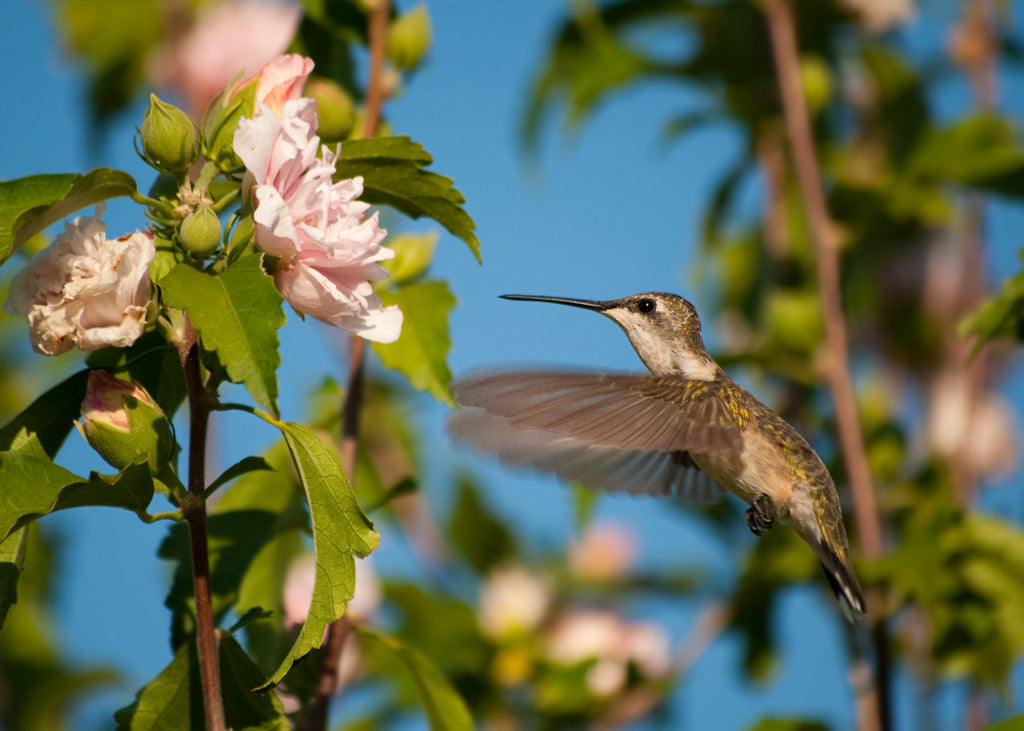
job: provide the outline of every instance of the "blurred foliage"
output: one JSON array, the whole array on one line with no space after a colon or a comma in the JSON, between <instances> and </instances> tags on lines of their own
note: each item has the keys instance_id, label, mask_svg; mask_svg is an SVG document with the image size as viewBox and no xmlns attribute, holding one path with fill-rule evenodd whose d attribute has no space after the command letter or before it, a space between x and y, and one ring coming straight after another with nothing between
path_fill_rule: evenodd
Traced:
<instances>
[{"instance_id":1,"label":"blurred foliage","mask_svg":"<svg viewBox=\"0 0 1024 731\"><path fill-rule=\"evenodd\" d=\"M67 718L74 705L99 689L112 687L121 682L121 678L110 668L77 664L62 656L60 641L52 613L56 579L59 574L59 537L42 533L38 526L28 526L21 538L27 543L24 576L18 584L17 603L11 608L3 630L3 641L0 646L0 724L3 728L30 731L57 731L68 728Z\"/></svg>"}]
</instances>

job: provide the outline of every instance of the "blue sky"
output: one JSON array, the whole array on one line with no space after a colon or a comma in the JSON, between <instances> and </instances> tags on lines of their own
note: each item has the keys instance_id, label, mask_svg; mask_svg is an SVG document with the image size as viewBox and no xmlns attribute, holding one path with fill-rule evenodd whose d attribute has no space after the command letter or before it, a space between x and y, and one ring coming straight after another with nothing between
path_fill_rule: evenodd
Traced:
<instances>
[{"instance_id":1,"label":"blue sky","mask_svg":"<svg viewBox=\"0 0 1024 731\"><path fill-rule=\"evenodd\" d=\"M453 178L478 226L485 264L479 267L463 243L443 234L433 274L449 281L462 304L453 317L451 366L457 374L482 365L514 362L559 364L626 370L642 368L621 332L605 319L579 311L496 299L502 293L519 292L607 299L642 291L674 291L693 299L710 324L692 268L700 213L709 196L708 185L738 154L738 141L721 129L702 132L669 147L659 137L663 119L692 107L694 99L667 85L636 89L605 106L572 140L553 124L546 133L539 166L529 165L516 134L526 90L564 2L501 3L441 0L430 4L436 42L427 65L386 109L395 132L411 135L433 155L437 172ZM62 640L75 660L113 664L127 675L127 687L90 703L81 713L81 727L104 727L106 711L129 701L135 689L158 672L170 659L163 602L167 567L153 555L164 531L116 511L82 510L46 519L64 533L65 561L58 612ZM80 78L57 47L44 2L11 4L0 30L6 72L0 80L6 108L0 118L0 180L43 172L84 171L99 165L128 169L145 188L151 176L132 151L132 128L142 120L141 104L120 118L98 149L87 140ZM763 688L748 688L739 678L739 647L727 637L716 642L702 657L674 701L689 728L743 729L764 714L813 716L846 728L853 716L837 621L821 608L825 591L795 591L785 599L777 617L787 648L775 680ZM493 484L492 501L503 513L521 520L538 547L563 545L573 524L569 495L551 479L506 473L487 461L456 451L441 437L431 439L429 448L478 470ZM709 562L727 574L734 570L693 522L649 500L603 499L597 515L628 521L643 538L642 561L651 566ZM301 322L291 314L283 335L282 406L286 418L302 420L308 392L326 373L340 379L345 370L336 335L313 321ZM1010 271L1024 226L1022 214L996 205L993 222L995 271ZM262 448L274 435L251 420L237 416L219 425L228 451L221 464ZM639 609L641 615L664 622L678 639L700 607L669 602ZM105 219L117 235L146 225L132 205L114 203ZM412 411L428 433L441 435L444 410L425 397L415 400ZM404 555L384 533L378 567L402 571ZM1021 519L1019 489L993 496L992 507ZM423 486L429 499L443 513L450 487L441 479ZM912 686L901 678L900 727L909 720ZM954 690L943 699L943 718L958 719L961 694ZM391 221L404 231L433 230L430 222ZM953 108L964 101L954 93L940 102ZM87 454L70 444L66 460ZM1014 402L1022 404L1018 382Z\"/></svg>"}]
</instances>

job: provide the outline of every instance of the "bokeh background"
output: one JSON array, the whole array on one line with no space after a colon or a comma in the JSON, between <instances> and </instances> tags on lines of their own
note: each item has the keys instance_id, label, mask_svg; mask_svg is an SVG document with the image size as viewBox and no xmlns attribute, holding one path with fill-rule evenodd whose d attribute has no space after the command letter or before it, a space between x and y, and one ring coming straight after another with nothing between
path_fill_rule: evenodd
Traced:
<instances>
[{"instance_id":1,"label":"bokeh background","mask_svg":"<svg viewBox=\"0 0 1024 731\"><path fill-rule=\"evenodd\" d=\"M484 261L480 266L461 242L442 231L432 274L447 280L460 302L451 319L451 368L457 374L485 365L519 363L636 371L641 366L622 334L605 319L563 308L498 300L498 294L517 292L605 299L643 291L671 291L689 297L703 314L709 347L722 347L714 285L708 278L700 226L715 183L744 151L742 133L728 125L711 125L675 139L664 133L666 120L700 107L700 95L670 81L637 83L599 106L573 131L552 113L532 151L524 142L522 128L529 92L568 5L554 0L508 3L441 0L429 4L434 39L428 57L385 108L392 130L410 135L433 155L435 170L454 179L478 228ZM56 645L71 666L109 666L124 679L76 702L69 728L108 728L111 710L123 706L171 657L163 604L169 567L154 555L164 533L126 513L88 509L48 517L44 529L56 542L59 567L52 621ZM637 728L742 729L767 716L817 718L836 729L851 728L855 718L841 623L820 580L781 593L770 619L779 640L773 675L757 683L744 673L744 640L731 632L714 635L670 696L668 717L638 722ZM150 171L136 156L131 141L147 105L144 93L96 128L85 105L88 73L58 37L51 4L31 1L5 7L0 39L3 57L0 179L45 172L85 171L99 165L127 169L145 189ZM477 476L487 504L521 536L524 555L540 561L559 555L579 531L577 495L548 477L510 472L450 444L443 429L447 408L419 393L405 400L406 412L419 429L426 468L418 486L432 513L443 517L453 509L455 475L465 468ZM724 586L741 571L735 559L758 541L741 529L728 549L700 517L653 500L605 497L595 505L593 520L621 522L637 546L636 572L655 574L700 568ZM346 344L338 332L290 314L282 339L281 400L284 418L302 420L324 375L344 381ZM894 679L896 728L963 728L970 689L968 682L943 683L933 695L903 666ZM963 4L927 0L893 32L893 43L920 57L944 53ZM640 597L623 608L629 617L662 625L676 648L689 637L707 601L699 593ZM988 270L995 284L1017 270L1024 208L996 200L987 209ZM234 416L215 422L215 463L223 467L272 443L273 432ZM378 575L418 579L424 565L399 529L384 521L381 547L371 560ZM1019 469L982 489L977 508L1020 526L1024 511ZM1018 661L1006 681L1006 693L986 704L993 721L1024 710L1024 669ZM931 88L937 118L956 116L971 103L967 83L954 79ZM69 364L34 360L12 386L32 397ZM999 106L1010 118L1024 119L1020 71L1001 67ZM758 216L764 189L753 175L735 193L736 218ZM111 234L143 227L135 206L114 200L106 217ZM1011 369L1000 391L1018 414L1024 403L1024 378ZM384 215L391 231L427 232L438 226ZM70 463L90 458L75 433L60 458ZM739 379L771 403L772 391L746 370ZM1023 7L999 2L1013 33ZM339 720L365 702L356 693L342 700ZM23 332L4 347L29 350Z\"/></svg>"}]
</instances>

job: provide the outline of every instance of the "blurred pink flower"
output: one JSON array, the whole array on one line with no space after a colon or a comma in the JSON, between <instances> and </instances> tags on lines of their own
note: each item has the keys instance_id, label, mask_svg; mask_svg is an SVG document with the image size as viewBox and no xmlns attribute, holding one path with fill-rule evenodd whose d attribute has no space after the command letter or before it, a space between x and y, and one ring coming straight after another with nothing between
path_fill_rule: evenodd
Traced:
<instances>
[{"instance_id":1,"label":"blurred pink flower","mask_svg":"<svg viewBox=\"0 0 1024 731\"><path fill-rule=\"evenodd\" d=\"M112 241L105 238L105 224L99 219L105 207L101 202L92 218L79 217L65 224L65 231L13 278L4 310L11 314L27 317L32 345L37 352L47 355L56 355L76 347L90 351L110 346L125 347L132 344L144 331L151 288L149 265L155 254L153 235L149 232L137 232Z\"/></svg>"},{"instance_id":2,"label":"blurred pink flower","mask_svg":"<svg viewBox=\"0 0 1024 731\"><path fill-rule=\"evenodd\" d=\"M286 101L280 117L262 102L254 119L241 119L234 140L235 151L247 167L247 186L252 188L255 205L256 242L263 251L280 259L275 276L277 288L298 313L306 314L370 340L392 343L400 335L403 313L395 306L385 307L369 282L386 278L388 274L377 262L393 257L393 251L379 245L387 233L378 226L378 214L365 218L368 205L357 200L362 192L362 177L332 182L337 156L324 146L320 158L315 157L319 140L316 131L315 101L304 98Z\"/></svg>"},{"instance_id":3,"label":"blurred pink flower","mask_svg":"<svg viewBox=\"0 0 1024 731\"><path fill-rule=\"evenodd\" d=\"M300 625L305 622L313 595L316 573L316 560L312 554L305 554L295 559L288 568L283 589L283 601L286 626ZM345 615L352 622L356 623L369 620L379 608L382 600L382 591L379 580L368 559L355 560L355 594L348 604Z\"/></svg>"},{"instance_id":4,"label":"blurred pink flower","mask_svg":"<svg viewBox=\"0 0 1024 731\"><path fill-rule=\"evenodd\" d=\"M965 373L956 371L941 374L936 379L932 388L932 408L927 421L927 436L931 447L944 457L965 460L964 468L984 479L998 479L1007 477L1017 466L1019 459L1018 436L1019 428L1012 409L1003 397L989 391L974 392Z\"/></svg>"},{"instance_id":5,"label":"blurred pink flower","mask_svg":"<svg viewBox=\"0 0 1024 731\"><path fill-rule=\"evenodd\" d=\"M252 74L287 48L296 32L301 16L301 9L296 3L265 0L228 0L206 4L201 7L191 28L183 35L156 50L147 62L147 74L153 83L177 91L183 95L192 116L200 116L211 100L236 78Z\"/></svg>"},{"instance_id":6,"label":"blurred pink flower","mask_svg":"<svg viewBox=\"0 0 1024 731\"><path fill-rule=\"evenodd\" d=\"M316 558L311 554L304 554L293 560L286 574L283 590L283 602L286 627L296 627L305 623L310 607L316 578ZM382 591L379 580L368 559L356 559L355 564L355 594L349 602L344 616L352 623L366 622L379 610L382 599ZM357 634L349 631L344 639L335 681L334 693L339 691L361 675L364 670L362 645ZM284 693L279 696L287 708L297 708L298 703L294 696ZM327 635L327 628L324 629L324 640Z\"/></svg>"},{"instance_id":7,"label":"blurred pink flower","mask_svg":"<svg viewBox=\"0 0 1024 731\"><path fill-rule=\"evenodd\" d=\"M618 523L607 522L590 524L581 537L572 544L569 549L568 562L571 570L581 578L588 580L607 580L621 575L627 571L636 558L637 548L633 534L624 526Z\"/></svg>"},{"instance_id":8,"label":"blurred pink flower","mask_svg":"<svg viewBox=\"0 0 1024 731\"><path fill-rule=\"evenodd\" d=\"M609 697L625 689L629 675L628 668L632 663L644 678L655 679L665 676L671 668L671 657L668 636L654 624L631 624L613 612L598 610L566 611L560 616L548 634L546 648L547 657L554 663L572 665L591 660L597 660L585 675L588 688L597 697Z\"/></svg>"},{"instance_id":9,"label":"blurred pink flower","mask_svg":"<svg viewBox=\"0 0 1024 731\"><path fill-rule=\"evenodd\" d=\"M615 653L623 636L623 621L619 616L609 611L587 610L583 611L570 611L560 616L548 635L547 644L547 655L552 661L563 664L573 664L594 658L598 658Z\"/></svg>"},{"instance_id":10,"label":"blurred pink flower","mask_svg":"<svg viewBox=\"0 0 1024 731\"><path fill-rule=\"evenodd\" d=\"M530 632L538 626L546 615L552 599L550 583L545 579L518 565L504 565L496 568L490 573L481 590L478 621L482 630L490 637L501 638Z\"/></svg>"}]
</instances>

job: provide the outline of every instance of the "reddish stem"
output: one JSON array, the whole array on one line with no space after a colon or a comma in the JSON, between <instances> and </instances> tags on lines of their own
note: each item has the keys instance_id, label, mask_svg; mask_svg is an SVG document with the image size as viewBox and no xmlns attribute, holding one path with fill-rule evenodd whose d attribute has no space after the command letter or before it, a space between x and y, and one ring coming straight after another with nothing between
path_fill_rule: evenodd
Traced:
<instances>
[{"instance_id":1,"label":"reddish stem","mask_svg":"<svg viewBox=\"0 0 1024 731\"><path fill-rule=\"evenodd\" d=\"M207 438L210 409L210 400L201 379L198 333L188 324L186 342L178 344L188 392L190 416L188 493L182 502L181 509L189 530L196 615L196 642L206 726L211 731L227 731L222 698L218 656L218 644L212 608L206 522L206 509L204 500Z\"/></svg>"}]
</instances>

